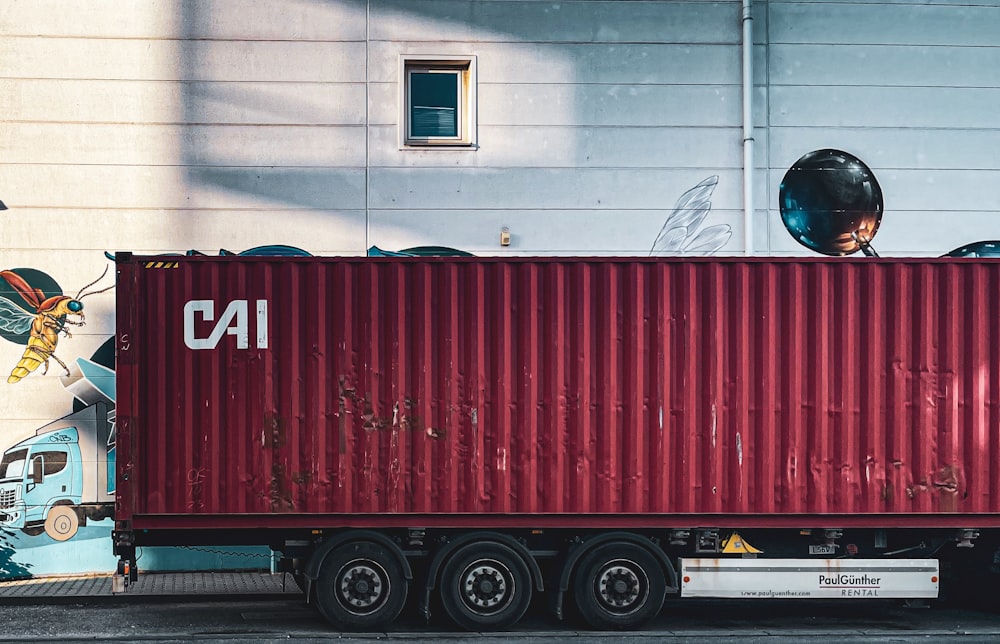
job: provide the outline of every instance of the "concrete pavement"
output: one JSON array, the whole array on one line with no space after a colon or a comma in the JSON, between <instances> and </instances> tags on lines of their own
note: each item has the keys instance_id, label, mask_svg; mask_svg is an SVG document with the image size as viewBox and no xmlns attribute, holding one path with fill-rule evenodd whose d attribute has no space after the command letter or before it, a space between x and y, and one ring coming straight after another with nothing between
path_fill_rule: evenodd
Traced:
<instances>
[{"instance_id":1,"label":"concrete pavement","mask_svg":"<svg viewBox=\"0 0 1000 644\"><path fill-rule=\"evenodd\" d=\"M128 599L157 598L176 600L230 596L242 598L253 596L275 596L292 597L302 594L290 575L274 574L267 572L198 572L146 573L140 572L138 579L125 593L112 594L112 578L111 574L99 575L52 577L41 577L12 581L0 581L0 604L44 603L58 601L71 601L78 602L85 599L116 598Z\"/></svg>"}]
</instances>

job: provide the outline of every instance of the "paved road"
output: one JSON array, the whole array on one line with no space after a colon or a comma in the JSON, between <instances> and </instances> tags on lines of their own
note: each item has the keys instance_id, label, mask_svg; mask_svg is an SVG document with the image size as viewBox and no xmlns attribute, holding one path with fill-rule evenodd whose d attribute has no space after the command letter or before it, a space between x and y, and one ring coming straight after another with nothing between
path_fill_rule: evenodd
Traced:
<instances>
[{"instance_id":1,"label":"paved road","mask_svg":"<svg viewBox=\"0 0 1000 644\"><path fill-rule=\"evenodd\" d=\"M406 616L394 633L344 634L334 633L315 611L296 598L274 596L238 597L197 597L190 601L152 597L80 599L71 603L25 603L0 605L0 642L191 642L316 642L329 639L345 642L401 641L410 644L447 644L475 639L479 643L521 642L550 644L572 640L574 644L681 642L766 643L797 642L817 637L843 644L858 642L1000 642L1000 611L954 607L906 608L896 603L745 603L700 601L675 602L669 605L651 627L640 632L607 634L577 631L573 624L559 623L535 610L516 632L483 636L458 632L445 623L423 624L413 616Z\"/></svg>"}]
</instances>

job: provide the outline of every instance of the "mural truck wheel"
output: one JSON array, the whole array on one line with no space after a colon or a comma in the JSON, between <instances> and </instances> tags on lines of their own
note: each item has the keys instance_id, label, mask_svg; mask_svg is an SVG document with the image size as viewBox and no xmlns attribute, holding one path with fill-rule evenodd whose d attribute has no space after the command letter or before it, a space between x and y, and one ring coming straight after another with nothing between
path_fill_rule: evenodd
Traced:
<instances>
[{"instance_id":1,"label":"mural truck wheel","mask_svg":"<svg viewBox=\"0 0 1000 644\"><path fill-rule=\"evenodd\" d=\"M57 541L65 541L71 538L77 533L79 526L79 517L71 506L63 505L52 507L48 514L45 523L45 532L53 539Z\"/></svg>"}]
</instances>

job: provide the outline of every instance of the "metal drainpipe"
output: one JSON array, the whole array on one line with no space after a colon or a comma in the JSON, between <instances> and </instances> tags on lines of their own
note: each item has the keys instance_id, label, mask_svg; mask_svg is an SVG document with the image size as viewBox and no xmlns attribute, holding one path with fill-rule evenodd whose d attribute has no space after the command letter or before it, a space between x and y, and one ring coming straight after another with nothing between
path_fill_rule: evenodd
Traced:
<instances>
[{"instance_id":1,"label":"metal drainpipe","mask_svg":"<svg viewBox=\"0 0 1000 644\"><path fill-rule=\"evenodd\" d=\"M753 33L752 0L743 0L742 5L742 102L743 140L743 188L744 210L744 255L753 255L753 220L754 210L753 206L754 162L753 115Z\"/></svg>"}]
</instances>

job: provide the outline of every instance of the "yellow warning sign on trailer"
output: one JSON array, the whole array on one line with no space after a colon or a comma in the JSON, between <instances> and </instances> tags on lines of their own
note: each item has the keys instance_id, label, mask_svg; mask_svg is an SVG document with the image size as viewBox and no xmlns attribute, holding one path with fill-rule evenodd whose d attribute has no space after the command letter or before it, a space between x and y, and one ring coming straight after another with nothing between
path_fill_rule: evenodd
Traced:
<instances>
[{"instance_id":1,"label":"yellow warning sign on trailer","mask_svg":"<svg viewBox=\"0 0 1000 644\"><path fill-rule=\"evenodd\" d=\"M722 544L722 553L733 554L758 554L763 551L755 548L746 542L737 532L733 532Z\"/></svg>"}]
</instances>

